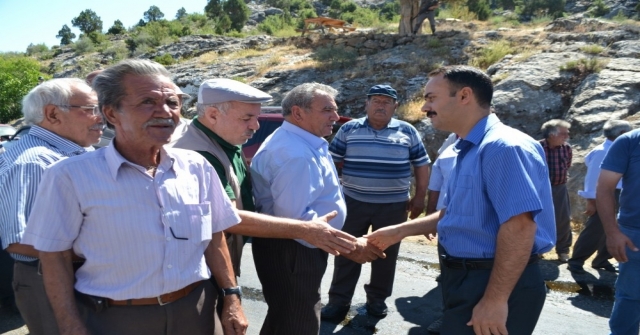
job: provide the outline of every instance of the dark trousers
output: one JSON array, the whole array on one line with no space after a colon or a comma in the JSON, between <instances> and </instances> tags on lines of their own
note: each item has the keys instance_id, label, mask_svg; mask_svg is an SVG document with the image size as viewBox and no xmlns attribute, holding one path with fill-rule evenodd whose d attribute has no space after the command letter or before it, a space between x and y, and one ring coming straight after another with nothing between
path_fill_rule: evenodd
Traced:
<instances>
[{"instance_id":1,"label":"dark trousers","mask_svg":"<svg viewBox=\"0 0 640 335\"><path fill-rule=\"evenodd\" d=\"M214 332L214 324L220 324L214 309L214 302L217 298L217 293L215 293L209 280L204 282L186 296L171 303L162 306L158 305L134 306L110 306L99 312L92 308L81 299L77 299L77 303L81 316L84 320L87 327L92 335L181 335L185 334L222 335Z\"/></svg>"},{"instance_id":2,"label":"dark trousers","mask_svg":"<svg viewBox=\"0 0 640 335\"><path fill-rule=\"evenodd\" d=\"M606 247L606 237L598 211L588 218L582 231L579 235L573 249L572 257L569 261L569 264L583 266L585 262L591 255L597 251L597 254L591 263L593 267L599 267L608 264L608 260L613 257L609 253ZM618 212L618 201L620 190L616 190L616 205L615 212Z\"/></svg>"},{"instance_id":3,"label":"dark trousers","mask_svg":"<svg viewBox=\"0 0 640 335\"><path fill-rule=\"evenodd\" d=\"M552 194L555 214L557 238L556 245L556 251L558 255L563 253L568 254L572 243L572 235L570 221L570 206L569 197L566 184L552 185Z\"/></svg>"},{"instance_id":4,"label":"dark trousers","mask_svg":"<svg viewBox=\"0 0 640 335\"><path fill-rule=\"evenodd\" d=\"M15 262L14 271L13 285L17 307L29 330L29 334L36 335L42 334L51 335L59 334L58 326L52 309L44 287L43 278L39 271L38 263L34 262L35 265L28 265L19 262Z\"/></svg>"},{"instance_id":5,"label":"dark trousers","mask_svg":"<svg viewBox=\"0 0 640 335\"><path fill-rule=\"evenodd\" d=\"M421 27L425 19L428 19L430 23L430 27L433 35L436 31L435 16L435 10L431 10L433 11L427 11L423 13L418 14L418 15L415 20L415 24L413 28L413 34L417 34L418 31Z\"/></svg>"},{"instance_id":6,"label":"dark trousers","mask_svg":"<svg viewBox=\"0 0 640 335\"><path fill-rule=\"evenodd\" d=\"M452 269L445 266L442 269L442 276L443 294L445 303L444 308L443 324L440 330L440 335L474 335L473 327L466 325L471 319L473 309L484 295L492 269L479 269L475 270L463 269ZM546 289L538 263L528 264L513 290L508 301L508 316L506 324L509 335L528 335L532 334L543 307L546 296Z\"/></svg>"},{"instance_id":7,"label":"dark trousers","mask_svg":"<svg viewBox=\"0 0 640 335\"><path fill-rule=\"evenodd\" d=\"M263 289L263 294L268 307L267 313L259 335L311 335L319 333L320 325L320 286L322 278L326 270L328 254L321 249L311 248L302 245L294 240L259 238L254 237L252 244L253 255L257 273Z\"/></svg>"},{"instance_id":8,"label":"dark trousers","mask_svg":"<svg viewBox=\"0 0 640 335\"><path fill-rule=\"evenodd\" d=\"M12 305L14 300L14 295L12 286L14 263L15 262L6 250L0 250L0 305L3 306L6 304L8 305ZM0 244L1 246L1 239Z\"/></svg>"},{"instance_id":9,"label":"dark trousers","mask_svg":"<svg viewBox=\"0 0 640 335\"><path fill-rule=\"evenodd\" d=\"M361 202L345 195L347 207L347 215L345 224L342 230L356 237L366 235L370 227L375 231L381 228L407 221L406 202L385 204ZM368 301L383 301L392 294L393 285L395 274L396 262L399 252L400 242L385 250L387 258L371 261L371 274L369 282L364 287ZM334 272L329 294L329 303L344 305L350 304L361 272L362 265L343 257L335 257Z\"/></svg>"}]
</instances>

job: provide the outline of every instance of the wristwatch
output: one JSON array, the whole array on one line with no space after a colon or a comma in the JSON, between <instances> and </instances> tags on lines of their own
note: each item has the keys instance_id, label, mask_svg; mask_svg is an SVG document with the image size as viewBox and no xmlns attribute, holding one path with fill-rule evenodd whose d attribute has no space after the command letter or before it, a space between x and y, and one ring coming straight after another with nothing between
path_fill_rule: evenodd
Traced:
<instances>
[{"instance_id":1,"label":"wristwatch","mask_svg":"<svg viewBox=\"0 0 640 335\"><path fill-rule=\"evenodd\" d=\"M222 297L230 295L239 295L237 296L241 298L242 296L242 290L240 286L235 286L237 287L226 288L221 290L221 295Z\"/></svg>"}]
</instances>

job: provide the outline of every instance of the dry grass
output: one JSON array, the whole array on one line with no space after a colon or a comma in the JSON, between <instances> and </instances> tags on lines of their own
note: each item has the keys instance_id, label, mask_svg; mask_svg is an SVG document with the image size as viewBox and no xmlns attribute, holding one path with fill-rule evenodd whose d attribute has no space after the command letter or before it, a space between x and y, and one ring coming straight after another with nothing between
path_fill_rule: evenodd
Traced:
<instances>
[{"instance_id":1,"label":"dry grass","mask_svg":"<svg viewBox=\"0 0 640 335\"><path fill-rule=\"evenodd\" d=\"M505 72L500 73L493 76L491 78L492 83L495 85L499 83L503 80L507 78L510 74L510 73L505 71Z\"/></svg>"},{"instance_id":2,"label":"dry grass","mask_svg":"<svg viewBox=\"0 0 640 335\"><path fill-rule=\"evenodd\" d=\"M215 51L211 51L206 53L199 56L198 58L198 62L204 65L217 63L219 60L219 54Z\"/></svg>"},{"instance_id":3,"label":"dry grass","mask_svg":"<svg viewBox=\"0 0 640 335\"><path fill-rule=\"evenodd\" d=\"M256 70L257 71L256 76L262 76L270 70L280 65L282 61L282 56L279 54L275 54L265 61L259 64Z\"/></svg>"},{"instance_id":4,"label":"dry grass","mask_svg":"<svg viewBox=\"0 0 640 335\"><path fill-rule=\"evenodd\" d=\"M229 53L224 55L226 59L231 60L237 59L241 59L255 57L259 57L272 52L270 49L266 50L248 49L243 49L241 50Z\"/></svg>"},{"instance_id":5,"label":"dry grass","mask_svg":"<svg viewBox=\"0 0 640 335\"><path fill-rule=\"evenodd\" d=\"M580 48L581 51L587 54L593 55L597 55L602 53L605 49L605 48L599 45L595 44L590 44L592 45L587 45Z\"/></svg>"},{"instance_id":6,"label":"dry grass","mask_svg":"<svg viewBox=\"0 0 640 335\"><path fill-rule=\"evenodd\" d=\"M416 123L425 118L425 114L421 110L421 108L424 103L421 99L415 99L399 106L396 111L396 114L399 120L400 119L410 123Z\"/></svg>"}]
</instances>

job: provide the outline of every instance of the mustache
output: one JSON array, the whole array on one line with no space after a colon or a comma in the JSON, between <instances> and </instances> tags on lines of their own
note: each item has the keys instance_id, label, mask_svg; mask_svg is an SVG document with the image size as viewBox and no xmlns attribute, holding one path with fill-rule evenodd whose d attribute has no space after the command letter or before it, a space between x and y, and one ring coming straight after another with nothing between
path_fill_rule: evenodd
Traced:
<instances>
[{"instance_id":1,"label":"mustache","mask_svg":"<svg viewBox=\"0 0 640 335\"><path fill-rule=\"evenodd\" d=\"M433 116L438 114L434 111L428 111L426 114L427 117Z\"/></svg>"},{"instance_id":2,"label":"mustache","mask_svg":"<svg viewBox=\"0 0 640 335\"><path fill-rule=\"evenodd\" d=\"M106 124L102 122L100 123L99 123L90 127L90 130L98 130L102 131L106 128Z\"/></svg>"},{"instance_id":3,"label":"mustache","mask_svg":"<svg viewBox=\"0 0 640 335\"><path fill-rule=\"evenodd\" d=\"M246 131L245 131L244 135L249 137L253 137L253 135L257 132L253 130L248 130Z\"/></svg>"},{"instance_id":4,"label":"mustache","mask_svg":"<svg viewBox=\"0 0 640 335\"><path fill-rule=\"evenodd\" d=\"M150 126L170 126L175 127L175 121L172 119L158 118L154 118L144 123L143 126L145 129Z\"/></svg>"}]
</instances>

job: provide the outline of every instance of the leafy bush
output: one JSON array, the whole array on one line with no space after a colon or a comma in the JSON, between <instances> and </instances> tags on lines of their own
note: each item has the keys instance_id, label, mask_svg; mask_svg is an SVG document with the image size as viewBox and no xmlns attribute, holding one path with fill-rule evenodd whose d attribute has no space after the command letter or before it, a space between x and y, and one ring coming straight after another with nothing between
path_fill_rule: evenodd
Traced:
<instances>
[{"instance_id":1,"label":"leafy bush","mask_svg":"<svg viewBox=\"0 0 640 335\"><path fill-rule=\"evenodd\" d=\"M579 73L597 73L606 67L607 61L594 57L590 58L582 58L578 60L570 61L561 66L559 70L565 71L569 71Z\"/></svg>"},{"instance_id":2,"label":"leafy bush","mask_svg":"<svg viewBox=\"0 0 640 335\"><path fill-rule=\"evenodd\" d=\"M84 37L80 37L78 41L74 43L72 47L77 54L83 54L87 53L95 51L94 50L94 45L90 38Z\"/></svg>"},{"instance_id":3,"label":"leafy bush","mask_svg":"<svg viewBox=\"0 0 640 335\"><path fill-rule=\"evenodd\" d=\"M391 21L395 21L395 19L400 13L400 5L398 0L396 0L392 2L386 2L381 8L379 12L379 15L382 21L386 21L387 22Z\"/></svg>"},{"instance_id":4,"label":"leafy bush","mask_svg":"<svg viewBox=\"0 0 640 335\"><path fill-rule=\"evenodd\" d=\"M595 55L602 53L604 50L605 49L601 46L596 44L594 44L590 45L584 46L580 48L581 51L588 54Z\"/></svg>"},{"instance_id":5,"label":"leafy bush","mask_svg":"<svg viewBox=\"0 0 640 335\"><path fill-rule=\"evenodd\" d=\"M348 68L354 65L358 56L356 52L352 51L349 51L344 48L325 47L321 47L316 49L316 51L312 57L315 60L319 62L325 66L330 69L343 69Z\"/></svg>"},{"instance_id":6,"label":"leafy bush","mask_svg":"<svg viewBox=\"0 0 640 335\"><path fill-rule=\"evenodd\" d=\"M592 5L589 9L590 13L593 17L600 17L605 15L609 13L610 10L608 6L607 7L603 0L595 0Z\"/></svg>"},{"instance_id":7,"label":"leafy bush","mask_svg":"<svg viewBox=\"0 0 640 335\"><path fill-rule=\"evenodd\" d=\"M11 53L0 53L0 123L5 123L17 119L22 115L21 110L21 100L31 89L37 85L40 74L39 70L40 66L39 62L30 57Z\"/></svg>"},{"instance_id":8,"label":"leafy bush","mask_svg":"<svg viewBox=\"0 0 640 335\"><path fill-rule=\"evenodd\" d=\"M105 49L102 53L106 56L111 58L111 62L114 63L126 59L129 53L126 46L120 43L118 44L112 45Z\"/></svg>"},{"instance_id":9,"label":"leafy bush","mask_svg":"<svg viewBox=\"0 0 640 335\"><path fill-rule=\"evenodd\" d=\"M287 15L272 15L267 17L264 21L258 24L257 29L269 35L274 35L277 31L285 29L287 27L292 25L292 21L285 16Z\"/></svg>"},{"instance_id":10,"label":"leafy bush","mask_svg":"<svg viewBox=\"0 0 640 335\"><path fill-rule=\"evenodd\" d=\"M171 65L176 63L176 60L169 54L167 53L163 54L163 55L155 57L154 60L155 61L163 65L168 66L166 65Z\"/></svg>"},{"instance_id":11,"label":"leafy bush","mask_svg":"<svg viewBox=\"0 0 640 335\"><path fill-rule=\"evenodd\" d=\"M43 53L48 51L49 49L44 43L38 44L36 44L30 43L26 50L27 55L31 56L37 54Z\"/></svg>"},{"instance_id":12,"label":"leafy bush","mask_svg":"<svg viewBox=\"0 0 640 335\"><path fill-rule=\"evenodd\" d=\"M493 42L481 49L478 56L472 60L472 65L480 68L485 69L494 64L500 60L508 54L514 53L515 49L506 41L496 41L498 42Z\"/></svg>"},{"instance_id":13,"label":"leafy bush","mask_svg":"<svg viewBox=\"0 0 640 335\"><path fill-rule=\"evenodd\" d=\"M476 14L477 18L482 21L486 21L491 15L491 10L487 1L488 0L468 0L467 5L470 11Z\"/></svg>"},{"instance_id":14,"label":"leafy bush","mask_svg":"<svg viewBox=\"0 0 640 335\"><path fill-rule=\"evenodd\" d=\"M520 13L526 16L531 17L537 15L548 15L554 18L562 17L564 12L564 8L567 0L528 0L524 1L522 7L518 8Z\"/></svg>"}]
</instances>

